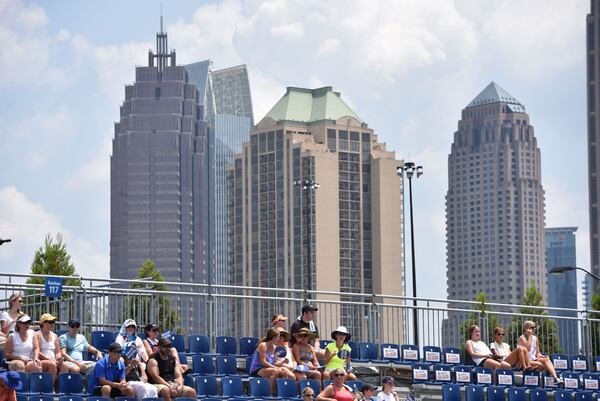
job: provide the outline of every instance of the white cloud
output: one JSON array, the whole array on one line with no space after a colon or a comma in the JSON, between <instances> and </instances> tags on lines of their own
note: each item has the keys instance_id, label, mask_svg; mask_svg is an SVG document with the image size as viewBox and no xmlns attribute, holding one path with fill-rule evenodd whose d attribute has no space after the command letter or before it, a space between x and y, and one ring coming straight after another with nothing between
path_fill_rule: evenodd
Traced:
<instances>
[{"instance_id":1,"label":"white cloud","mask_svg":"<svg viewBox=\"0 0 600 401\"><path fill-rule=\"evenodd\" d=\"M304 34L304 28L302 24L298 22L295 23L278 25L270 28L270 32L278 39L284 38L291 39L301 39Z\"/></svg>"},{"instance_id":2,"label":"white cloud","mask_svg":"<svg viewBox=\"0 0 600 401\"><path fill-rule=\"evenodd\" d=\"M29 273L34 253L43 243L45 236L49 233L54 236L58 232L62 233L77 271L83 275L98 277L107 276L109 267L108 260L108 255L105 250L99 250L90 242L82 239L65 228L61 223L60 219L46 210L43 206L30 200L16 188L12 186L0 188L0 237L5 238L11 238L13 242L3 245L0 251L0 271L8 272Z\"/></svg>"},{"instance_id":3,"label":"white cloud","mask_svg":"<svg viewBox=\"0 0 600 401\"><path fill-rule=\"evenodd\" d=\"M107 135L102 145L98 149L96 153L92 158L81 165L75 173L75 174L67 179L66 186L69 189L78 189L92 186L96 187L99 185L109 185L110 175L110 156L112 148L112 139Z\"/></svg>"},{"instance_id":4,"label":"white cloud","mask_svg":"<svg viewBox=\"0 0 600 401\"><path fill-rule=\"evenodd\" d=\"M335 38L328 38L323 41L318 47L316 52L316 56L319 56L328 55L335 52L341 47L341 43L339 39Z\"/></svg>"}]
</instances>

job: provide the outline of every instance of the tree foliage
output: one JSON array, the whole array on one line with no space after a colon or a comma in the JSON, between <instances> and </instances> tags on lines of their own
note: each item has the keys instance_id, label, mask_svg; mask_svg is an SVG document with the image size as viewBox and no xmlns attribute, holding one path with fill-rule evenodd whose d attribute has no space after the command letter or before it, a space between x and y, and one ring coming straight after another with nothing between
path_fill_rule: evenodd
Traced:
<instances>
[{"instance_id":1,"label":"tree foliage","mask_svg":"<svg viewBox=\"0 0 600 401\"><path fill-rule=\"evenodd\" d=\"M489 339L493 338L493 329L498 325L498 320L496 316L488 313L489 309L487 295L483 292L479 292L474 299L478 303L474 305L472 309L479 312L470 314L466 320L462 324L461 333L463 333L463 343L469 339L469 327L475 324L481 327L480 328L482 333L482 340L485 340L485 334L487 333Z\"/></svg>"}]
</instances>

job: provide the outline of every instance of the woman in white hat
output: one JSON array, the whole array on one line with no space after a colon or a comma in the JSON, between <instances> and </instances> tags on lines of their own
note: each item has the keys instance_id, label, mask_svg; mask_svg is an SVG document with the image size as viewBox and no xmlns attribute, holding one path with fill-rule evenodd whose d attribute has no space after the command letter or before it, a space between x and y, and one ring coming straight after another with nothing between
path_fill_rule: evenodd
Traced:
<instances>
[{"instance_id":1,"label":"woman in white hat","mask_svg":"<svg viewBox=\"0 0 600 401\"><path fill-rule=\"evenodd\" d=\"M30 329L32 320L28 315L24 314L17 318L15 328L15 332L8 336L5 351L5 357L9 362L9 370L15 371L38 372L43 368L39 356L39 344L38 339L34 331Z\"/></svg>"},{"instance_id":2,"label":"woman in white hat","mask_svg":"<svg viewBox=\"0 0 600 401\"><path fill-rule=\"evenodd\" d=\"M134 358L141 363L141 367L144 371L149 357L143 342L141 338L136 334L137 324L134 319L127 319L123 323L115 341L125 349L131 347L135 347L136 351L130 355L130 359Z\"/></svg>"},{"instance_id":3,"label":"woman in white hat","mask_svg":"<svg viewBox=\"0 0 600 401\"><path fill-rule=\"evenodd\" d=\"M326 346L323 361L325 365L325 370L323 374L323 379L325 380L329 379L330 375L333 370L341 368L346 371L348 380L356 380L356 376L352 373L350 373L348 367L350 366L351 354L352 349L347 343L351 337L351 335L345 326L339 326L331 333L331 337L335 341L330 343Z\"/></svg>"}]
</instances>

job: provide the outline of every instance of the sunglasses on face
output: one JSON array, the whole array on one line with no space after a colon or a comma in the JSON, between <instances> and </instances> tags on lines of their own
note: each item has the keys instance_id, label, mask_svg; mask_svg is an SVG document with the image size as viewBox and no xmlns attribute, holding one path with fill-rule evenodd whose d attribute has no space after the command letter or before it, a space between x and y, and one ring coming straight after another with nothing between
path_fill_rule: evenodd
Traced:
<instances>
[{"instance_id":1,"label":"sunglasses on face","mask_svg":"<svg viewBox=\"0 0 600 401\"><path fill-rule=\"evenodd\" d=\"M341 378L339 377L344 377L344 374L335 374L332 376L336 377Z\"/></svg>"},{"instance_id":2,"label":"sunglasses on face","mask_svg":"<svg viewBox=\"0 0 600 401\"><path fill-rule=\"evenodd\" d=\"M80 325L78 324L76 325L71 325L68 327L75 328L80 328Z\"/></svg>"},{"instance_id":3,"label":"sunglasses on face","mask_svg":"<svg viewBox=\"0 0 600 401\"><path fill-rule=\"evenodd\" d=\"M22 300L18 300L18 303L22 304L25 302Z\"/></svg>"},{"instance_id":4,"label":"sunglasses on face","mask_svg":"<svg viewBox=\"0 0 600 401\"><path fill-rule=\"evenodd\" d=\"M505 333L498 333L495 335L500 336L505 336Z\"/></svg>"},{"instance_id":5,"label":"sunglasses on face","mask_svg":"<svg viewBox=\"0 0 600 401\"><path fill-rule=\"evenodd\" d=\"M153 329L149 331L153 332L157 332L160 330L158 329Z\"/></svg>"},{"instance_id":6,"label":"sunglasses on face","mask_svg":"<svg viewBox=\"0 0 600 401\"><path fill-rule=\"evenodd\" d=\"M314 397L316 396L313 394L304 394L303 397L315 398Z\"/></svg>"}]
</instances>

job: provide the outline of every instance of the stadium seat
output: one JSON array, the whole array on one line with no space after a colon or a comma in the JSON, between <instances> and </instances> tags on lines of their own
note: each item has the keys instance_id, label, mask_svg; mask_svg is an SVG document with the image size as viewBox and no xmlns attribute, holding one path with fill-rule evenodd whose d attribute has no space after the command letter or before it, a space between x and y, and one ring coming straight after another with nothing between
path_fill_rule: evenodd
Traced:
<instances>
[{"instance_id":1,"label":"stadium seat","mask_svg":"<svg viewBox=\"0 0 600 401\"><path fill-rule=\"evenodd\" d=\"M320 347L321 349L325 349L328 344L333 342L333 340L325 339L320 339Z\"/></svg>"},{"instance_id":2,"label":"stadium seat","mask_svg":"<svg viewBox=\"0 0 600 401\"><path fill-rule=\"evenodd\" d=\"M600 372L600 356L594 356L594 362L595 370L596 372Z\"/></svg>"},{"instance_id":3,"label":"stadium seat","mask_svg":"<svg viewBox=\"0 0 600 401\"><path fill-rule=\"evenodd\" d=\"M493 384L493 369L489 368L481 367L475 367L474 370L475 384L487 386L489 386Z\"/></svg>"},{"instance_id":4,"label":"stadium seat","mask_svg":"<svg viewBox=\"0 0 600 401\"><path fill-rule=\"evenodd\" d=\"M16 397L16 401L29 401L29 397L27 395L21 394L17 394ZM53 401L53 396L52 398L48 400L51 401Z\"/></svg>"},{"instance_id":5,"label":"stadium seat","mask_svg":"<svg viewBox=\"0 0 600 401\"><path fill-rule=\"evenodd\" d=\"M118 401L137 401L137 398L133 397L117 397L113 400Z\"/></svg>"},{"instance_id":6,"label":"stadium seat","mask_svg":"<svg viewBox=\"0 0 600 401\"><path fill-rule=\"evenodd\" d=\"M505 389L504 387L494 386L489 386L487 389L487 401L505 401L505 395L504 391Z\"/></svg>"},{"instance_id":7,"label":"stadium seat","mask_svg":"<svg viewBox=\"0 0 600 401\"><path fill-rule=\"evenodd\" d=\"M237 366L237 362L235 356L220 356L220 355L216 357L217 374L221 376L234 376L238 375Z\"/></svg>"},{"instance_id":8,"label":"stadium seat","mask_svg":"<svg viewBox=\"0 0 600 401\"><path fill-rule=\"evenodd\" d=\"M29 374L29 394L50 395L54 395L54 382L53 378L51 374L47 372L37 372Z\"/></svg>"},{"instance_id":9,"label":"stadium seat","mask_svg":"<svg viewBox=\"0 0 600 401\"><path fill-rule=\"evenodd\" d=\"M185 340L182 334L172 333L168 336L171 342L172 347L173 347L179 352L185 352Z\"/></svg>"},{"instance_id":10,"label":"stadium seat","mask_svg":"<svg viewBox=\"0 0 600 401\"><path fill-rule=\"evenodd\" d=\"M424 362L429 363L440 363L442 362L441 355L441 350L439 347L433 346L425 346L423 347L424 359L423 357Z\"/></svg>"},{"instance_id":11,"label":"stadium seat","mask_svg":"<svg viewBox=\"0 0 600 401\"><path fill-rule=\"evenodd\" d=\"M277 397L281 398L290 399L297 399L297 393L296 382L294 379L278 378L276 382Z\"/></svg>"},{"instance_id":12,"label":"stadium seat","mask_svg":"<svg viewBox=\"0 0 600 401\"><path fill-rule=\"evenodd\" d=\"M451 347L446 347L448 348L444 348L443 352L444 360L444 364L456 365L460 365L462 362L461 353L460 349Z\"/></svg>"},{"instance_id":13,"label":"stadium seat","mask_svg":"<svg viewBox=\"0 0 600 401\"><path fill-rule=\"evenodd\" d=\"M554 393L554 401L571 401L572 399L572 391L566 390L555 390Z\"/></svg>"},{"instance_id":14,"label":"stadium seat","mask_svg":"<svg viewBox=\"0 0 600 401\"><path fill-rule=\"evenodd\" d=\"M556 371L565 371L570 369L570 358L565 354L551 354L550 357Z\"/></svg>"},{"instance_id":15,"label":"stadium seat","mask_svg":"<svg viewBox=\"0 0 600 401\"><path fill-rule=\"evenodd\" d=\"M580 388L579 381L580 377L580 373L576 372L572 372L564 371L562 373L562 377L564 381L564 389L567 390L577 390Z\"/></svg>"},{"instance_id":16,"label":"stadium seat","mask_svg":"<svg viewBox=\"0 0 600 401\"><path fill-rule=\"evenodd\" d=\"M216 336L216 355L237 355L237 342L235 337L229 336Z\"/></svg>"},{"instance_id":17,"label":"stadium seat","mask_svg":"<svg viewBox=\"0 0 600 401\"><path fill-rule=\"evenodd\" d=\"M507 388L508 397L508 401L526 401L526 390L522 388L509 388L508 390Z\"/></svg>"},{"instance_id":18,"label":"stadium seat","mask_svg":"<svg viewBox=\"0 0 600 401\"><path fill-rule=\"evenodd\" d=\"M384 361L396 362L401 360L400 347L396 344L386 343L380 344L380 351L381 359Z\"/></svg>"},{"instance_id":19,"label":"stadium seat","mask_svg":"<svg viewBox=\"0 0 600 401\"><path fill-rule=\"evenodd\" d=\"M554 380L548 372L543 372L542 375L542 382L544 387L549 388L555 388L557 387L554 381Z\"/></svg>"},{"instance_id":20,"label":"stadium seat","mask_svg":"<svg viewBox=\"0 0 600 401\"><path fill-rule=\"evenodd\" d=\"M522 382L522 386L530 388L535 388L540 386L540 373L532 370L525 370L523 373Z\"/></svg>"},{"instance_id":21,"label":"stadium seat","mask_svg":"<svg viewBox=\"0 0 600 401\"><path fill-rule=\"evenodd\" d=\"M429 381L429 374L430 364L416 363L412 365L412 383L425 383Z\"/></svg>"},{"instance_id":22,"label":"stadium seat","mask_svg":"<svg viewBox=\"0 0 600 401\"><path fill-rule=\"evenodd\" d=\"M354 361L358 361L360 358L360 350L357 342L353 341L348 341L347 343L348 345L351 349L351 360Z\"/></svg>"},{"instance_id":23,"label":"stadium seat","mask_svg":"<svg viewBox=\"0 0 600 401\"><path fill-rule=\"evenodd\" d=\"M178 397L180 398L175 398L175 401L196 401L198 400L194 398L184 397Z\"/></svg>"},{"instance_id":24,"label":"stadium seat","mask_svg":"<svg viewBox=\"0 0 600 401\"><path fill-rule=\"evenodd\" d=\"M346 381L346 385L350 387L355 391L359 391L362 392L363 382L359 380L354 380L356 381ZM317 392L316 394L318 394Z\"/></svg>"},{"instance_id":25,"label":"stadium seat","mask_svg":"<svg viewBox=\"0 0 600 401\"><path fill-rule=\"evenodd\" d=\"M496 382L498 386L512 387L514 384L514 373L512 369L496 369L495 373L496 377Z\"/></svg>"},{"instance_id":26,"label":"stadium seat","mask_svg":"<svg viewBox=\"0 0 600 401\"><path fill-rule=\"evenodd\" d=\"M327 386L333 382L332 380L323 380L323 388L327 387Z\"/></svg>"},{"instance_id":27,"label":"stadium seat","mask_svg":"<svg viewBox=\"0 0 600 401\"><path fill-rule=\"evenodd\" d=\"M587 360L586 356L584 355L572 355L571 358L572 370L575 371L588 371Z\"/></svg>"},{"instance_id":28,"label":"stadium seat","mask_svg":"<svg viewBox=\"0 0 600 401\"><path fill-rule=\"evenodd\" d=\"M60 373L59 376L59 393L67 395L79 395L83 393L83 384L82 375L78 373Z\"/></svg>"},{"instance_id":29,"label":"stadium seat","mask_svg":"<svg viewBox=\"0 0 600 401\"><path fill-rule=\"evenodd\" d=\"M108 331L91 331L91 344L96 348L104 353L107 352L108 346L115 341L116 336L114 332Z\"/></svg>"},{"instance_id":30,"label":"stadium seat","mask_svg":"<svg viewBox=\"0 0 600 401\"><path fill-rule=\"evenodd\" d=\"M433 383L439 384L452 383L451 371L451 367L448 365L439 364L435 364L433 367Z\"/></svg>"},{"instance_id":31,"label":"stadium seat","mask_svg":"<svg viewBox=\"0 0 600 401\"><path fill-rule=\"evenodd\" d=\"M87 399L87 401L110 401L112 400L108 397L94 396L88 396Z\"/></svg>"},{"instance_id":32,"label":"stadium seat","mask_svg":"<svg viewBox=\"0 0 600 401\"><path fill-rule=\"evenodd\" d=\"M199 375L214 375L215 373L212 357L208 356L200 355L195 355L192 357L193 373Z\"/></svg>"},{"instance_id":33,"label":"stadium seat","mask_svg":"<svg viewBox=\"0 0 600 401\"><path fill-rule=\"evenodd\" d=\"M420 361L419 352L419 350L417 346L410 344L404 344L400 346L401 350L401 359L403 363L416 363Z\"/></svg>"},{"instance_id":34,"label":"stadium seat","mask_svg":"<svg viewBox=\"0 0 600 401\"><path fill-rule=\"evenodd\" d=\"M65 396L60 396L58 400L61 401L84 401L86 400L82 397L84 396L74 395L63 395Z\"/></svg>"},{"instance_id":35,"label":"stadium seat","mask_svg":"<svg viewBox=\"0 0 600 401\"><path fill-rule=\"evenodd\" d=\"M300 388L300 392L301 394L305 387L311 387L313 390L315 394L319 394L321 391L321 384L319 380L313 379L303 379L299 381Z\"/></svg>"},{"instance_id":36,"label":"stadium seat","mask_svg":"<svg viewBox=\"0 0 600 401\"><path fill-rule=\"evenodd\" d=\"M188 374L183 378L184 380L184 385L195 389L197 388L197 384L196 384L198 376L194 374Z\"/></svg>"},{"instance_id":37,"label":"stadium seat","mask_svg":"<svg viewBox=\"0 0 600 401\"><path fill-rule=\"evenodd\" d=\"M460 386L455 384L444 384L442 387L442 401L461 401L461 399Z\"/></svg>"},{"instance_id":38,"label":"stadium seat","mask_svg":"<svg viewBox=\"0 0 600 401\"><path fill-rule=\"evenodd\" d=\"M88 394L92 394L93 393L94 385L94 373L92 372L86 374L86 390Z\"/></svg>"},{"instance_id":39,"label":"stadium seat","mask_svg":"<svg viewBox=\"0 0 600 401\"><path fill-rule=\"evenodd\" d=\"M360 358L355 361L359 362L368 362L372 361L377 360L377 345L374 343L364 342L358 343L359 350L359 354Z\"/></svg>"},{"instance_id":40,"label":"stadium seat","mask_svg":"<svg viewBox=\"0 0 600 401\"><path fill-rule=\"evenodd\" d=\"M249 356L253 354L259 341L259 339L255 337L241 337L239 341L239 344L240 354L245 356Z\"/></svg>"},{"instance_id":41,"label":"stadium seat","mask_svg":"<svg viewBox=\"0 0 600 401\"><path fill-rule=\"evenodd\" d=\"M456 365L455 367L454 365L455 378L455 382L458 384L463 385L467 384L467 385L472 383L472 368L471 366L461 365Z\"/></svg>"},{"instance_id":42,"label":"stadium seat","mask_svg":"<svg viewBox=\"0 0 600 401\"><path fill-rule=\"evenodd\" d=\"M583 385L584 390L593 391L598 391L600 387L600 376L596 373L586 373L588 372L581 374Z\"/></svg>"},{"instance_id":43,"label":"stadium seat","mask_svg":"<svg viewBox=\"0 0 600 401\"><path fill-rule=\"evenodd\" d=\"M198 397L218 397L217 385L217 381L216 377L212 376L201 376L196 378L196 387Z\"/></svg>"},{"instance_id":44,"label":"stadium seat","mask_svg":"<svg viewBox=\"0 0 600 401\"><path fill-rule=\"evenodd\" d=\"M575 401L591 401L594 399L594 395L592 392L582 391L576 391L575 394Z\"/></svg>"},{"instance_id":45,"label":"stadium seat","mask_svg":"<svg viewBox=\"0 0 600 401\"><path fill-rule=\"evenodd\" d=\"M210 338L206 335L202 335L197 334L188 336L189 348L189 354L210 354Z\"/></svg>"},{"instance_id":46,"label":"stadium seat","mask_svg":"<svg viewBox=\"0 0 600 401\"><path fill-rule=\"evenodd\" d=\"M223 397L232 398L236 397L241 398L245 397L242 379L239 377L235 376L233 377L225 377L221 379L222 393Z\"/></svg>"},{"instance_id":47,"label":"stadium seat","mask_svg":"<svg viewBox=\"0 0 600 401\"><path fill-rule=\"evenodd\" d=\"M483 386L473 385L469 385L465 387L466 401L484 401L484 388Z\"/></svg>"},{"instance_id":48,"label":"stadium seat","mask_svg":"<svg viewBox=\"0 0 600 401\"><path fill-rule=\"evenodd\" d=\"M187 354L182 352L178 352L178 355L180 364L184 364L187 365L188 363L188 361Z\"/></svg>"},{"instance_id":49,"label":"stadium seat","mask_svg":"<svg viewBox=\"0 0 600 401\"><path fill-rule=\"evenodd\" d=\"M143 401L165 401L161 398L155 397L148 397L150 398L145 398L141 400Z\"/></svg>"},{"instance_id":50,"label":"stadium seat","mask_svg":"<svg viewBox=\"0 0 600 401\"><path fill-rule=\"evenodd\" d=\"M530 401L547 401L547 393L545 390L541 389L532 389L529 394L530 398Z\"/></svg>"},{"instance_id":51,"label":"stadium seat","mask_svg":"<svg viewBox=\"0 0 600 401\"><path fill-rule=\"evenodd\" d=\"M267 379L256 377L250 377L249 381L250 387L250 395L255 398L272 399L271 394L271 389L269 381Z\"/></svg>"},{"instance_id":52,"label":"stadium seat","mask_svg":"<svg viewBox=\"0 0 600 401\"><path fill-rule=\"evenodd\" d=\"M29 398L28 399L26 395L17 395L17 401L21 401L18 396L24 397L26 397L21 399L24 401L54 401L54 396L52 395L35 395L29 396Z\"/></svg>"},{"instance_id":53,"label":"stadium seat","mask_svg":"<svg viewBox=\"0 0 600 401\"><path fill-rule=\"evenodd\" d=\"M19 394L28 394L30 389L29 383L29 374L25 372L18 372L21 377L22 384L22 389L16 392Z\"/></svg>"}]
</instances>

